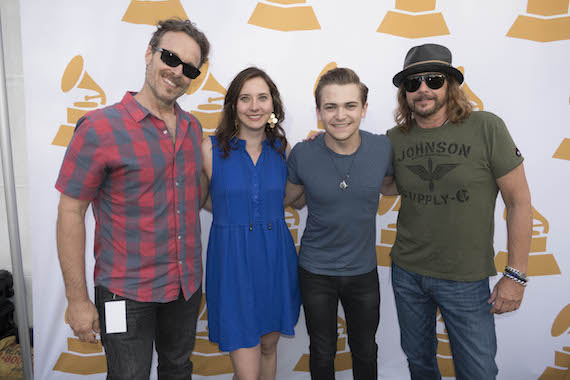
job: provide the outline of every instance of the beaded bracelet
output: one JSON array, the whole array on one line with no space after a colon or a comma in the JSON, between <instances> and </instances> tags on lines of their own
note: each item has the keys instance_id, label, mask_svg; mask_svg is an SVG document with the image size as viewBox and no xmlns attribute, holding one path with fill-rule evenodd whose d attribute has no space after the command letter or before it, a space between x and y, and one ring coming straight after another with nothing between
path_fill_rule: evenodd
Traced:
<instances>
[{"instance_id":1,"label":"beaded bracelet","mask_svg":"<svg viewBox=\"0 0 570 380\"><path fill-rule=\"evenodd\" d=\"M505 273L508 273L510 276L522 281L526 283L529 280L525 277L522 277L517 274L506 269L505 268Z\"/></svg>"},{"instance_id":2,"label":"beaded bracelet","mask_svg":"<svg viewBox=\"0 0 570 380\"><path fill-rule=\"evenodd\" d=\"M507 265L504 270L524 280L527 280L527 275L523 272Z\"/></svg>"},{"instance_id":3,"label":"beaded bracelet","mask_svg":"<svg viewBox=\"0 0 570 380\"><path fill-rule=\"evenodd\" d=\"M503 272L504 276L513 281L517 283L526 287L527 283L527 282L518 278L507 272Z\"/></svg>"},{"instance_id":4,"label":"beaded bracelet","mask_svg":"<svg viewBox=\"0 0 570 380\"><path fill-rule=\"evenodd\" d=\"M504 271L510 275L510 276L520 280L526 283L527 282L529 281L528 278L519 276L515 273L511 272L507 270Z\"/></svg>"},{"instance_id":5,"label":"beaded bracelet","mask_svg":"<svg viewBox=\"0 0 570 380\"><path fill-rule=\"evenodd\" d=\"M512 274L506 271L503 274L505 277L511 280L516 282L525 287L526 287L528 280L525 280L518 278Z\"/></svg>"}]
</instances>

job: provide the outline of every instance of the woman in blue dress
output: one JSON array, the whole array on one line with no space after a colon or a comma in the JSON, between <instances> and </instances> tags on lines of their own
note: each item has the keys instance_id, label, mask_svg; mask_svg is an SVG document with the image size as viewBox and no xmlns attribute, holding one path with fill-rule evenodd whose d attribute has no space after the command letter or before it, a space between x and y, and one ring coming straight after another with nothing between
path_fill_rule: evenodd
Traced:
<instances>
[{"instance_id":1,"label":"woman in blue dress","mask_svg":"<svg viewBox=\"0 0 570 380\"><path fill-rule=\"evenodd\" d=\"M208 244L206 272L206 293L209 335L210 341L217 343L221 351L229 351L237 380L275 379L276 370L276 347L280 335L294 335L294 327L299 317L300 301L297 274L297 256L293 241L284 218L284 201L287 172L286 154L289 150L281 123L285 116L277 87L265 72L251 66L239 73L229 86L220 123L214 136L204 139L202 145L203 167L208 180L213 218Z\"/></svg>"}]
</instances>

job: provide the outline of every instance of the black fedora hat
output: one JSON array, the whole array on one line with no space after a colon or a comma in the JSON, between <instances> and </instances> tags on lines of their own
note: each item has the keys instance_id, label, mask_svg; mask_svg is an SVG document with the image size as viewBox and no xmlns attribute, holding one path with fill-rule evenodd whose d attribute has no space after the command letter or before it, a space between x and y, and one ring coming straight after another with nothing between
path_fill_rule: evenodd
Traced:
<instances>
[{"instance_id":1,"label":"black fedora hat","mask_svg":"<svg viewBox=\"0 0 570 380\"><path fill-rule=\"evenodd\" d=\"M452 57L450 50L441 45L435 44L423 44L425 45L415 46L409 50L405 58L404 65L404 69L393 77L393 84L398 88L406 78L411 75L424 72L440 72L448 74L456 78L459 84L463 83L464 78L462 73L451 65Z\"/></svg>"}]
</instances>

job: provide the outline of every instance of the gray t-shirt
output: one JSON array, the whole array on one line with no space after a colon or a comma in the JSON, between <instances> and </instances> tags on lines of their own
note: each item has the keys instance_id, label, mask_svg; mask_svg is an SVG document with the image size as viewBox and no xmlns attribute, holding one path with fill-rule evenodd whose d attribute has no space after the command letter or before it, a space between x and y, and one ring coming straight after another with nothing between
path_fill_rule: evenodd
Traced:
<instances>
[{"instance_id":1,"label":"gray t-shirt","mask_svg":"<svg viewBox=\"0 0 570 380\"><path fill-rule=\"evenodd\" d=\"M390 140L384 135L377 135L364 131L360 131L361 143L356 152L350 155L340 155L329 149L324 142L324 134L311 141L298 143L291 152L288 161L288 180L294 184L303 185L308 209L308 216L301 244L299 259L299 265L309 272L322 275L349 276L367 273L376 268L376 216L383 177L392 175L392 150ZM339 185L348 172L349 176L346 182L349 186L342 190Z\"/></svg>"}]
</instances>

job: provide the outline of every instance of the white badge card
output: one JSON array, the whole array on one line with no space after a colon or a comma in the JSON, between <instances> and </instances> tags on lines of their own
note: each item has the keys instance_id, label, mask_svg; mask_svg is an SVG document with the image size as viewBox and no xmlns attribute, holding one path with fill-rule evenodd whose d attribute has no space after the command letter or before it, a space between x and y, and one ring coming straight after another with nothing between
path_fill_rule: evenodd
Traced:
<instances>
[{"instance_id":1,"label":"white badge card","mask_svg":"<svg viewBox=\"0 0 570 380\"><path fill-rule=\"evenodd\" d=\"M116 301L109 301L105 302L105 316L106 332L107 334L116 333L123 333L127 331L126 316L126 304L125 300L120 300Z\"/></svg>"}]
</instances>

